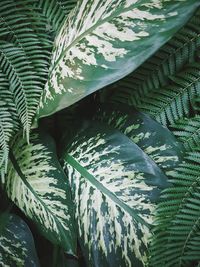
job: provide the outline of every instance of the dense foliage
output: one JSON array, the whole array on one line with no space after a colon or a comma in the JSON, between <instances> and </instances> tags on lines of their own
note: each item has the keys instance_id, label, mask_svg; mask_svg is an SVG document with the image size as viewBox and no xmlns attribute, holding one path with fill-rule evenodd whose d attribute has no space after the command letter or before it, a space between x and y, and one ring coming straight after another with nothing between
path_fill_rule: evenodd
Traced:
<instances>
[{"instance_id":1,"label":"dense foliage","mask_svg":"<svg viewBox=\"0 0 200 267\"><path fill-rule=\"evenodd\" d=\"M70 266L88 266L185 267L200 266L200 66L199 62L200 22L199 0L60 0L1 0L0 9L0 190L0 266L16 267L47 266L59 267Z\"/></svg>"}]
</instances>

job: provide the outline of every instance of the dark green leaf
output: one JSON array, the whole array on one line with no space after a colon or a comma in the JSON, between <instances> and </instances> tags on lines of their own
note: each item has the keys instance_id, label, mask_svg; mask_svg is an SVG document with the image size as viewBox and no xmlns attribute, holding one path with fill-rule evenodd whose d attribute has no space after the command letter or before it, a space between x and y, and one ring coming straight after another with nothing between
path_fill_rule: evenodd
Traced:
<instances>
[{"instance_id":1,"label":"dark green leaf","mask_svg":"<svg viewBox=\"0 0 200 267\"><path fill-rule=\"evenodd\" d=\"M184 148L176 139L170 131L151 118L147 115L138 111L132 107L121 104L108 104L100 106L98 113L94 117L95 120L99 120L107 123L111 126L118 129L128 137L144 151L148 155L154 160L159 167L165 171L166 173L176 167L182 159Z\"/></svg>"},{"instance_id":2,"label":"dark green leaf","mask_svg":"<svg viewBox=\"0 0 200 267\"><path fill-rule=\"evenodd\" d=\"M12 149L13 153L11 154L8 166L8 174L5 180L5 189L8 195L19 208L30 218L35 222L47 239L63 247L67 253L76 254L76 233L74 228L73 213L73 206L69 189L66 183L65 175L57 159L55 145L51 137L41 132L36 132L30 135L30 144L27 144L25 139L20 135L14 144Z\"/></svg>"},{"instance_id":3,"label":"dark green leaf","mask_svg":"<svg viewBox=\"0 0 200 267\"><path fill-rule=\"evenodd\" d=\"M11 267L39 267L39 264L35 249L33 238L30 230L24 221L17 216L13 214L14 215L8 215L4 218L5 223L3 227L0 232L0 266ZM2 213L0 216L1 224L4 215Z\"/></svg>"},{"instance_id":4,"label":"dark green leaf","mask_svg":"<svg viewBox=\"0 0 200 267\"><path fill-rule=\"evenodd\" d=\"M181 0L159 1L149 0L84 0L78 2L77 6L71 13L59 33L55 41L54 50L49 77L45 90L41 100L38 117L47 116L72 104L95 91L127 75L135 69L163 44L189 19L196 7L200 4L198 0L183 1Z\"/></svg>"},{"instance_id":5,"label":"dark green leaf","mask_svg":"<svg viewBox=\"0 0 200 267\"><path fill-rule=\"evenodd\" d=\"M160 190L168 185L167 179L154 162L135 144L129 140L126 136L102 123L91 122L79 131L68 148L63 146L63 157L65 170L72 188L72 193L76 208L75 216L77 220L80 240L86 258L90 262L89 266L132 266L132 264L139 267L146 263L147 259L147 252L149 237L152 235L150 230L152 222L155 206L159 199Z\"/></svg>"}]
</instances>

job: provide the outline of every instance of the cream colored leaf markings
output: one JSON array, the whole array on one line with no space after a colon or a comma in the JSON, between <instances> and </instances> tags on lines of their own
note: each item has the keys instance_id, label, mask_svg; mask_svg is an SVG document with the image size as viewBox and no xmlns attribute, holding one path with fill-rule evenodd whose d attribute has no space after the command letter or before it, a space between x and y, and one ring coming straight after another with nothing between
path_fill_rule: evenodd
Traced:
<instances>
[{"instance_id":1,"label":"cream colored leaf markings","mask_svg":"<svg viewBox=\"0 0 200 267\"><path fill-rule=\"evenodd\" d=\"M27 250L25 246L19 241L17 236L12 232L8 230L7 229L8 234L12 235L13 237L12 241L10 238L9 238L5 236L0 236L0 267L2 262L6 263L3 266L6 266L10 267L10 262L13 262L17 265L15 266L19 266L23 267L24 266L25 258L27 255ZM4 258L6 254L7 256L8 257ZM7 260L9 264L7 265ZM8 258L9 256L9 260Z\"/></svg>"},{"instance_id":2,"label":"cream colored leaf markings","mask_svg":"<svg viewBox=\"0 0 200 267\"><path fill-rule=\"evenodd\" d=\"M117 110L111 111L105 111L101 110L100 114L97 114L96 119L107 123L111 126L119 130L127 136L131 140L136 144L150 157L151 157L154 162L164 169L168 168L172 163L175 164L180 161L179 154L170 153L173 149L178 147L178 143L175 139L173 135L169 135L168 130L159 125L159 130L157 129L158 125L152 119L152 123L154 123L155 129L148 129L149 125L145 121L147 118L147 116L137 111L134 116L134 113L128 115L126 112L121 112ZM161 132L165 135L167 139L164 144L163 137L160 139ZM160 133L155 133L156 131L160 131ZM136 117L139 115L141 117ZM155 140L155 136L157 137Z\"/></svg>"},{"instance_id":3,"label":"cream colored leaf markings","mask_svg":"<svg viewBox=\"0 0 200 267\"><path fill-rule=\"evenodd\" d=\"M65 164L65 169L68 175L75 201L76 213L76 217L78 221L79 234L84 240L85 245L89 250L89 257L95 261L94 255L99 251L107 258L107 256L119 250L121 254L123 261L126 262L126 266L131 266L132 257L130 254L135 255L136 258L145 264L147 257L144 248L147 248L149 238L151 235L149 228L136 220L133 216L110 198L106 193L101 190L80 173L77 169L66 161ZM154 213L155 205L148 197L157 186L146 184L145 175L142 171L136 169L120 158L121 152L120 153L121 146L111 146L105 134L98 133L95 137L77 136L76 140L69 148L68 154L73 158L97 180L105 188L111 192L123 203L140 214L141 218L149 224L152 224L152 218Z\"/></svg>"},{"instance_id":4,"label":"cream colored leaf markings","mask_svg":"<svg viewBox=\"0 0 200 267\"><path fill-rule=\"evenodd\" d=\"M13 151L20 168L26 178L26 182L19 176L12 163L9 161L8 172L8 176L5 184L8 195L21 210L30 218L37 222L43 229L47 233L51 232L57 241L62 243L62 239L63 231L69 232L71 226L70 217L70 213L66 204L66 191L59 183L59 179L54 177L55 171L57 170L55 165L52 165L52 152L49 151L46 146L40 143L40 138L38 134L33 134L31 137L30 144L26 144L26 141L22 138L18 139Z\"/></svg>"},{"instance_id":5,"label":"cream colored leaf markings","mask_svg":"<svg viewBox=\"0 0 200 267\"><path fill-rule=\"evenodd\" d=\"M72 11L55 40L55 45L49 78L49 81L46 85L44 94L40 104L42 109L45 102L54 98L52 94L52 87L56 94L61 94L64 92L72 92L76 95L77 88L72 86L67 87L64 80L71 79L82 81L86 78L85 67L89 67L101 69L109 69L112 63L125 57L130 51L125 44L147 38L150 35L147 21L163 21L167 18L178 15L177 12L171 13L167 13L164 7L165 1L158 1L152 0L146 5L136 0L131 1L117 0L86 0L78 2L77 7ZM159 11L162 7L165 12L155 12L155 10ZM81 97L80 92L77 97ZM83 90L82 95L86 92Z\"/></svg>"},{"instance_id":6,"label":"cream colored leaf markings","mask_svg":"<svg viewBox=\"0 0 200 267\"><path fill-rule=\"evenodd\" d=\"M8 224L6 224L4 229L1 233L0 238L0 266L8 266L8 267L12 266L23 267L25 263L25 259L27 258L28 254L28 247L27 240L22 238L26 237L25 236L25 233L26 229L24 229L24 225L23 224L18 222L19 221L14 221ZM9 220L11 221L12 217L10 216ZM17 222L19 224L14 224Z\"/></svg>"}]
</instances>

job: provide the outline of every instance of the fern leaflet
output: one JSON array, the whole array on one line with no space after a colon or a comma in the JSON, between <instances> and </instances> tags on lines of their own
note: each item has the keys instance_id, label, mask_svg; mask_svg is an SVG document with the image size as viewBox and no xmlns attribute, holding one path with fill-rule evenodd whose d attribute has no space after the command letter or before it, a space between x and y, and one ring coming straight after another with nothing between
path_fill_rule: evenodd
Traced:
<instances>
[{"instance_id":1,"label":"fern leaflet","mask_svg":"<svg viewBox=\"0 0 200 267\"><path fill-rule=\"evenodd\" d=\"M169 76L173 76L182 69L184 65L188 64L194 61L196 49L200 46L200 8L196 13L184 27L166 44L148 60L144 64L131 74L126 77L115 84L114 83L115 90L113 93L113 99L120 102L125 101L132 105L136 106L140 104L141 99L151 91L164 86L170 82Z\"/></svg>"},{"instance_id":2,"label":"fern leaflet","mask_svg":"<svg viewBox=\"0 0 200 267\"><path fill-rule=\"evenodd\" d=\"M198 151L189 153L185 162L180 164L180 166L171 172L171 182L173 186L165 190L162 196L163 201L158 205L157 212L157 217L155 231L155 235L152 244L150 261L152 266L172 267L175 266L179 267L183 266L187 266L188 263L193 264L197 261L200 261L199 245L200 239L200 151Z\"/></svg>"},{"instance_id":3,"label":"fern leaflet","mask_svg":"<svg viewBox=\"0 0 200 267\"><path fill-rule=\"evenodd\" d=\"M42 14L46 19L46 29L50 31L58 32L58 31L60 27L63 23L66 17L74 6L76 5L77 1L78 0L60 0L62 1L54 0L39 0L35 3L35 7L38 8L38 12Z\"/></svg>"},{"instance_id":4,"label":"fern leaflet","mask_svg":"<svg viewBox=\"0 0 200 267\"><path fill-rule=\"evenodd\" d=\"M174 124L170 125L173 129L173 133L178 137L180 141L182 141L187 151L192 151L196 150L196 146L200 146L200 115L196 115L195 117L189 118L183 118L179 120Z\"/></svg>"}]
</instances>

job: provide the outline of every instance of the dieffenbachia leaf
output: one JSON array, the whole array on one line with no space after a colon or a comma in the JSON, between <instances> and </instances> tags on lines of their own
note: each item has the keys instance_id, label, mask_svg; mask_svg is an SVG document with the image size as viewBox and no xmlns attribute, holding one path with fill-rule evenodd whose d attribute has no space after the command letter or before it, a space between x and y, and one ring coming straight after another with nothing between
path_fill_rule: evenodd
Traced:
<instances>
[{"instance_id":1,"label":"dieffenbachia leaf","mask_svg":"<svg viewBox=\"0 0 200 267\"><path fill-rule=\"evenodd\" d=\"M3 220L5 221L0 230L0 266L9 267L39 267L39 264L35 249L33 237L31 232L29 228L23 220L17 216L13 214L6 214L4 217L4 213L0 215L1 225Z\"/></svg>"},{"instance_id":2,"label":"dieffenbachia leaf","mask_svg":"<svg viewBox=\"0 0 200 267\"><path fill-rule=\"evenodd\" d=\"M41 99L38 117L47 116L76 102L85 96L123 77L131 72L135 69L172 36L190 17L197 6L200 5L199 0L103 0L80 0L75 8L71 12L56 38L49 77L45 90Z\"/></svg>"},{"instance_id":3,"label":"dieffenbachia leaf","mask_svg":"<svg viewBox=\"0 0 200 267\"><path fill-rule=\"evenodd\" d=\"M57 159L55 146L52 139L47 135L41 132L35 132L30 137L30 144L27 144L21 135L14 143L8 166L8 172L4 185L8 195L19 208L30 218L35 222L47 239L63 247L65 251L71 254L76 254L76 236L74 228L73 215L73 207L71 199L71 195L66 183L65 175Z\"/></svg>"},{"instance_id":4,"label":"dieffenbachia leaf","mask_svg":"<svg viewBox=\"0 0 200 267\"><path fill-rule=\"evenodd\" d=\"M184 152L184 147L177 140L173 134L166 128L151 118L147 115L138 111L132 107L126 106L122 104L111 104L107 105L102 105L99 110L94 117L94 119L104 122L113 127L118 129L128 137L144 151L148 155L153 159L156 163L166 174L177 166L182 161Z\"/></svg>"},{"instance_id":5,"label":"dieffenbachia leaf","mask_svg":"<svg viewBox=\"0 0 200 267\"><path fill-rule=\"evenodd\" d=\"M95 122L91 122L80 130L75 137L72 143L65 148L63 152L62 159L64 162L64 168L69 180L76 208L75 215L77 221L80 241L86 258L90 261L89 266L135 266L139 267L144 266L147 260L147 254L148 240L151 235L150 231L155 205L159 199L160 190L168 185L166 176L162 172L157 166L139 147L118 131L109 127L105 124Z\"/></svg>"}]
</instances>

